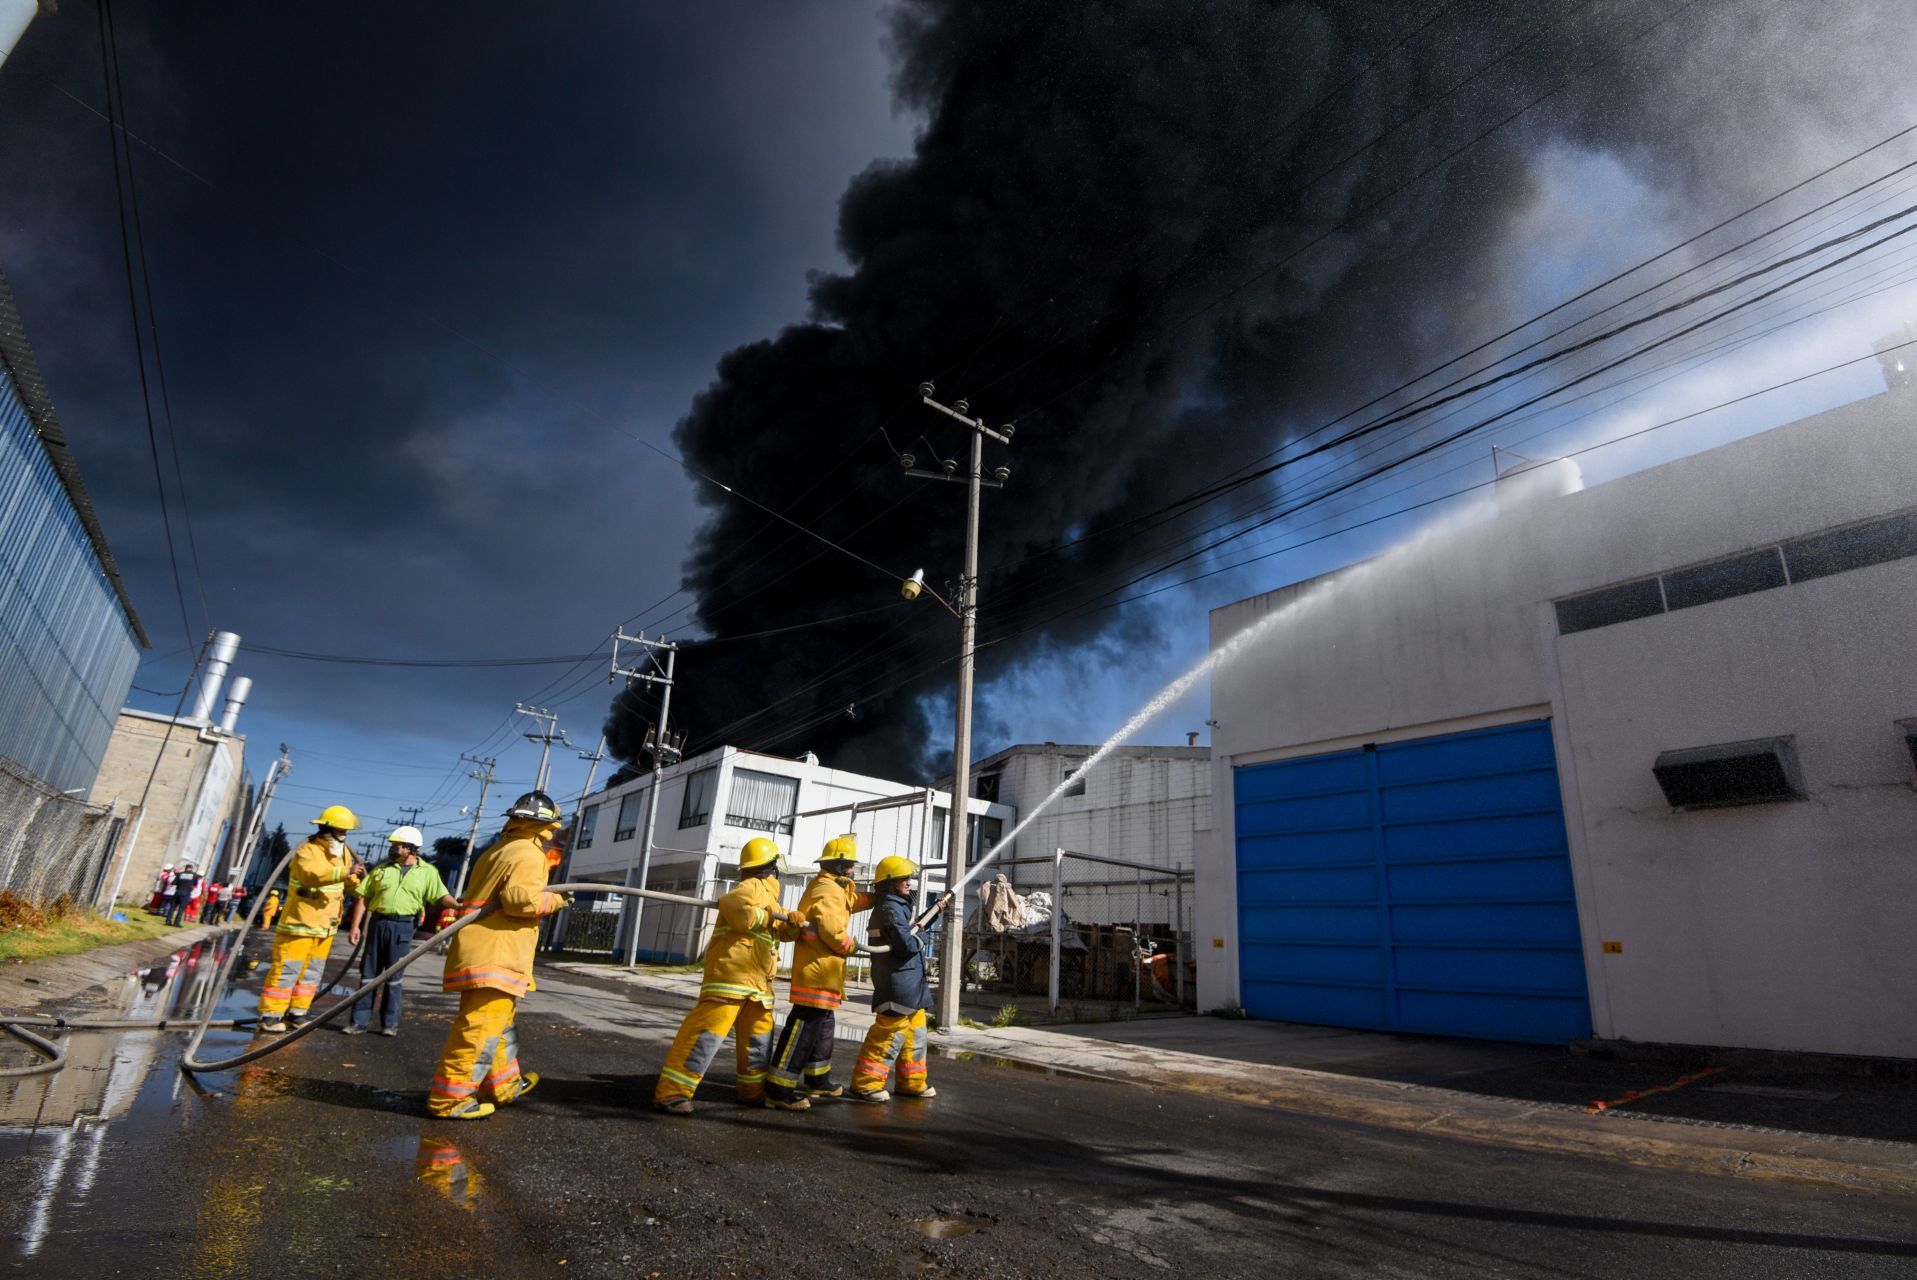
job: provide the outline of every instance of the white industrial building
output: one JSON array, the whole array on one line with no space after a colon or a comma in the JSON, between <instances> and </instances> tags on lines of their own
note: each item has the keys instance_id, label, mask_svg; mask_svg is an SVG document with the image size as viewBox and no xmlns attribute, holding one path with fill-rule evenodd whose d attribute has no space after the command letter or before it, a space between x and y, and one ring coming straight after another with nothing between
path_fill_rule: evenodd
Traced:
<instances>
[{"instance_id":1,"label":"white industrial building","mask_svg":"<svg viewBox=\"0 0 1917 1280\"><path fill-rule=\"evenodd\" d=\"M796 760L726 746L680 761L662 772L647 888L714 899L733 884L740 850L754 836L770 836L785 854L784 899L793 907L816 868L816 856L830 837L850 831L859 837L862 872L868 876L879 858L897 852L925 865L921 890L939 888L950 802L949 793L830 768L811 755ZM569 856L568 879L637 884L645 838L646 806L653 782L649 774L608 789L585 802ZM677 964L702 953L712 922L711 912L652 903L642 912L639 958ZM973 799L967 803L974 854L1014 821L1015 811L1004 805ZM617 912L617 902L580 905Z\"/></svg>"},{"instance_id":2,"label":"white industrial building","mask_svg":"<svg viewBox=\"0 0 1917 1280\"><path fill-rule=\"evenodd\" d=\"M1917 1058L1917 951L1911 933L1917 893L1917 391L1898 390L1584 490L1561 462L1531 476L1571 491L1500 503L1376 560L1214 610L1214 647L1260 622L1269 628L1212 676L1215 829L1199 854L1199 1008L1239 1006L1256 1017L1406 1031L1548 1041L1599 1038Z\"/></svg>"},{"instance_id":3,"label":"white industrial building","mask_svg":"<svg viewBox=\"0 0 1917 1280\"><path fill-rule=\"evenodd\" d=\"M1051 888L1055 877L1050 861L1056 849L1147 867L1191 870L1197 841L1211 828L1211 752L1192 736L1190 746L1129 746L1117 748L1083 776L1075 777L1097 749L1092 745L1048 743L1014 745L972 765L972 794L1029 814L1063 784L1068 789L1023 829L1002 853L1008 879L1022 891ZM1082 924L1128 923L1169 924L1187 898L1162 877L1140 877L1133 868L1073 858L1062 867L1070 918ZM986 844L994 844L998 833L988 826Z\"/></svg>"}]
</instances>

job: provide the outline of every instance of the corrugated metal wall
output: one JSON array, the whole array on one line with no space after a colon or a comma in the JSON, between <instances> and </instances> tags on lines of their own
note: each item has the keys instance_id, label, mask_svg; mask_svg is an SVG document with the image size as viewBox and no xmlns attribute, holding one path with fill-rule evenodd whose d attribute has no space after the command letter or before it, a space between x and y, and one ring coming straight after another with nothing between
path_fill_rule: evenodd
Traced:
<instances>
[{"instance_id":1,"label":"corrugated metal wall","mask_svg":"<svg viewBox=\"0 0 1917 1280\"><path fill-rule=\"evenodd\" d=\"M138 663L136 639L10 380L0 371L0 754L62 791L91 788Z\"/></svg>"}]
</instances>

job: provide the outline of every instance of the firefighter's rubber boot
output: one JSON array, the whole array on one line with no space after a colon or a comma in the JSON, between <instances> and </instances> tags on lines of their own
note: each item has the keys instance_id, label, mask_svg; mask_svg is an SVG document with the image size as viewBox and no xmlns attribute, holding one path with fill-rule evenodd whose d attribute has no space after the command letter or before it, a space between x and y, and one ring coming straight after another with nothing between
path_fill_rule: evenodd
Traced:
<instances>
[{"instance_id":1,"label":"firefighter's rubber boot","mask_svg":"<svg viewBox=\"0 0 1917 1280\"><path fill-rule=\"evenodd\" d=\"M502 1107L511 1103L517 1102L536 1087L540 1080L540 1076L535 1072L524 1072L518 1079L517 1086L509 1095L497 1099L497 1105Z\"/></svg>"},{"instance_id":2,"label":"firefighter's rubber boot","mask_svg":"<svg viewBox=\"0 0 1917 1280\"><path fill-rule=\"evenodd\" d=\"M692 1101L686 1098L675 1098L668 1101L655 1103L653 1109L661 1113L678 1116L688 1116L694 1113L694 1107Z\"/></svg>"},{"instance_id":3,"label":"firefighter's rubber boot","mask_svg":"<svg viewBox=\"0 0 1917 1280\"><path fill-rule=\"evenodd\" d=\"M467 1121L484 1119L494 1114L497 1108L493 1103L483 1102L473 1099L468 1099L450 1112L434 1118L450 1120Z\"/></svg>"},{"instance_id":4,"label":"firefighter's rubber boot","mask_svg":"<svg viewBox=\"0 0 1917 1280\"><path fill-rule=\"evenodd\" d=\"M775 1097L768 1093L764 1099L764 1104L767 1108L791 1111L805 1111L811 1109L811 1102L804 1096L785 1099Z\"/></svg>"},{"instance_id":5,"label":"firefighter's rubber boot","mask_svg":"<svg viewBox=\"0 0 1917 1280\"><path fill-rule=\"evenodd\" d=\"M892 1096L890 1092L882 1088L874 1090L863 1091L855 1089L848 1092L846 1096L848 1100L861 1103L876 1104L889 1102Z\"/></svg>"}]
</instances>

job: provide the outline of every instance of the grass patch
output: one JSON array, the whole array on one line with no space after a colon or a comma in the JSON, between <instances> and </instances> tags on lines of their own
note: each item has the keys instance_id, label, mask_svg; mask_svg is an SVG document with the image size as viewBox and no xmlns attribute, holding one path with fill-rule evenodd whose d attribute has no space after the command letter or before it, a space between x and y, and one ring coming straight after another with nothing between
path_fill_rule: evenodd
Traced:
<instances>
[{"instance_id":1,"label":"grass patch","mask_svg":"<svg viewBox=\"0 0 1917 1280\"><path fill-rule=\"evenodd\" d=\"M82 908L63 897L41 907L5 891L0 891L0 961L22 961L82 953L102 946L163 936L175 932L137 906L123 903L119 909L127 918L117 922Z\"/></svg>"},{"instance_id":2,"label":"grass patch","mask_svg":"<svg viewBox=\"0 0 1917 1280\"><path fill-rule=\"evenodd\" d=\"M991 1024L995 1027L1021 1026L1028 1025L1031 1020L1016 1003L1006 1003L998 1009Z\"/></svg>"}]
</instances>

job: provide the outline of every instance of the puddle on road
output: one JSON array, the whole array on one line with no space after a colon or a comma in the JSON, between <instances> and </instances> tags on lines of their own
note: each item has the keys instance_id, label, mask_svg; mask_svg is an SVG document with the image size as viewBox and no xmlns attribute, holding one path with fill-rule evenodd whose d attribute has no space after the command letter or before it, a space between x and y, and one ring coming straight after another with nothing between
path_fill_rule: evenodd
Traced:
<instances>
[{"instance_id":1,"label":"puddle on road","mask_svg":"<svg viewBox=\"0 0 1917 1280\"><path fill-rule=\"evenodd\" d=\"M958 1219L942 1218L930 1218L909 1222L911 1226L928 1239L939 1240L951 1239L972 1233L976 1228L971 1224Z\"/></svg>"},{"instance_id":2,"label":"puddle on road","mask_svg":"<svg viewBox=\"0 0 1917 1280\"><path fill-rule=\"evenodd\" d=\"M110 1131L121 1142L143 1126L181 1123L173 1114L195 1085L174 1068L187 1037L178 1031L74 1031L58 1038L67 1051L67 1067L56 1074L0 1082L0 1160L20 1161L31 1173L9 1210L17 1215L11 1253L17 1262L36 1258L54 1231L71 1229L63 1220L84 1217ZM235 935L228 933L202 941L121 977L86 1014L135 1018L191 1019L202 1015L213 995L213 985ZM250 1015L253 995L232 991L219 1004L216 1016ZM245 1033L209 1032L207 1046L245 1041ZM7 1065L30 1060L27 1054L7 1054Z\"/></svg>"},{"instance_id":3,"label":"puddle on road","mask_svg":"<svg viewBox=\"0 0 1917 1280\"><path fill-rule=\"evenodd\" d=\"M486 1212L489 1208L485 1178L456 1144L439 1137L421 1135L416 1141L406 1140L405 1144L411 1152L417 1180L449 1201L470 1212Z\"/></svg>"}]
</instances>

